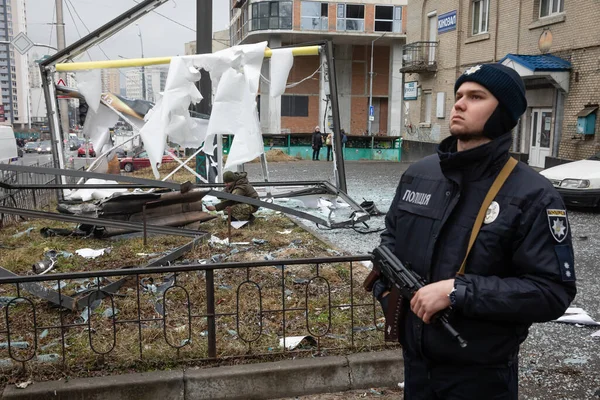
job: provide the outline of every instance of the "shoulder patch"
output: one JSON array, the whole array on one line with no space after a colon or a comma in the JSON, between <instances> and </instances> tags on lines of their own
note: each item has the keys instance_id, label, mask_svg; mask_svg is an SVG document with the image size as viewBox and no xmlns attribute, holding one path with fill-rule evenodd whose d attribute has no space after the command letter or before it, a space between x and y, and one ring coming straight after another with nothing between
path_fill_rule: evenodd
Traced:
<instances>
[{"instance_id":1,"label":"shoulder patch","mask_svg":"<svg viewBox=\"0 0 600 400\"><path fill-rule=\"evenodd\" d=\"M550 231L554 239L560 244L567 236L568 232L568 221L567 217L566 210L562 209L547 209L547 213Z\"/></svg>"},{"instance_id":2,"label":"shoulder patch","mask_svg":"<svg viewBox=\"0 0 600 400\"><path fill-rule=\"evenodd\" d=\"M567 245L556 245L555 248L555 252L557 256L558 261L561 274L562 281L565 282L576 281L574 266L574 260L572 254L571 247Z\"/></svg>"}]
</instances>

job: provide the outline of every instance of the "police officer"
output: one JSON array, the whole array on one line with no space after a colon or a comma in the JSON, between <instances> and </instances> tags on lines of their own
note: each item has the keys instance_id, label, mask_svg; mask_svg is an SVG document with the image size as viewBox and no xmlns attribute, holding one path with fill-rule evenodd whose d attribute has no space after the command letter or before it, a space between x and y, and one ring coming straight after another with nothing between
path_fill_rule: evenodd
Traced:
<instances>
[{"instance_id":1,"label":"police officer","mask_svg":"<svg viewBox=\"0 0 600 400\"><path fill-rule=\"evenodd\" d=\"M400 312L399 339L403 347L405 371L405 399L518 399L518 351L532 323L550 321L561 316L574 298L576 291L570 228L562 200L549 181L521 162L513 170L487 210L485 219L468 256L464 274L457 274L466 254L470 235L484 199L496 177L507 162L512 141L511 131L527 108L524 83L515 71L500 64L486 64L472 67L459 77L454 88L455 100L450 119L450 136L441 142L436 155L429 156L411 166L402 176L394 199L386 217L386 230L381 234L382 243L430 283L418 291L410 302L398 304ZM469 344L463 349L437 324L432 322L432 315L448 307L454 309L449 321ZM380 281L373 293L385 303L387 291Z\"/></svg>"}]
</instances>

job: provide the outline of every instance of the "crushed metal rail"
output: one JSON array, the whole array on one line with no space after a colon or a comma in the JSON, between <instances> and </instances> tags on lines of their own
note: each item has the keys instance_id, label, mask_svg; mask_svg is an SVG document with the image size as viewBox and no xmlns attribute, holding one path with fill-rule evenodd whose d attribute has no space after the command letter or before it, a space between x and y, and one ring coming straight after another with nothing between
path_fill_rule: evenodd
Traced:
<instances>
[{"instance_id":1,"label":"crushed metal rail","mask_svg":"<svg viewBox=\"0 0 600 400\"><path fill-rule=\"evenodd\" d=\"M214 190L215 187L223 187L223 184L194 184L187 182L182 184L125 176L82 171L66 170L51 168L28 167L12 165L0 165L0 170L46 174L110 180L117 180L140 185L147 188L164 188L183 192L187 192L194 188L201 188L209 190L207 194L222 199L235 201L278 211L311 221L317 224L331 228L341 228L355 225L370 219L370 214L366 211L349 196L327 181L272 182L264 182L250 183L256 187L270 187L313 186L303 191L280 194L276 197L286 197L323 194L339 196L348 204L354 212L349 220L335 222L301 211L272 203L267 201L257 200L220 191ZM58 184L54 186L65 189L79 187L73 184ZM11 188L17 189L29 187L26 185L12 184ZM82 185L86 188L92 188L94 185ZM108 188L108 186L98 185L102 188ZM116 187L128 187L126 185ZM60 220L69 221L58 218Z\"/></svg>"},{"instance_id":2,"label":"crushed metal rail","mask_svg":"<svg viewBox=\"0 0 600 400\"><path fill-rule=\"evenodd\" d=\"M116 228L133 230L142 232L145 230L150 233L164 234L169 235L177 235L193 237L206 235L208 232L173 227L169 227L146 224L136 222L122 221L107 219L92 218L88 216L84 216L69 215L39 211L29 210L10 207L0 206L0 213L3 213L38 219L47 219L89 225L100 226L104 226Z\"/></svg>"},{"instance_id":3,"label":"crushed metal rail","mask_svg":"<svg viewBox=\"0 0 600 400\"><path fill-rule=\"evenodd\" d=\"M82 309L96 301L102 299L115 293L131 278L131 276L127 276L99 289L94 290L93 292L77 300L76 305L78 309ZM178 248L166 255L151 262L142 268L147 268L165 266L178 259L195 247L197 243L205 238L206 236L193 239L192 241Z\"/></svg>"}]
</instances>

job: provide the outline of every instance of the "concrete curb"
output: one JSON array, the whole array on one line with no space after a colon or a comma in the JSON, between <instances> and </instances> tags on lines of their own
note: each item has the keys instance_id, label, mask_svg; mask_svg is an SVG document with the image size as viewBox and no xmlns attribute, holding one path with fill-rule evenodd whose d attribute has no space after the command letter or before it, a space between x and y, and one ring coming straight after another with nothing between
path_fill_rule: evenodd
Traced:
<instances>
[{"instance_id":1,"label":"concrete curb","mask_svg":"<svg viewBox=\"0 0 600 400\"><path fill-rule=\"evenodd\" d=\"M115 400L158 399L163 400L190 399L268 399L378 387L396 387L397 383L403 380L403 366L401 350L388 351L354 354L346 357L340 356L290 360L275 362L203 369L195 368L184 371L170 371L132 374L92 378L75 379L68 382L58 381L36 383L25 389L17 389L13 384L5 389L2 398L14 400L43 400L50 399L73 400L93 400L108 399Z\"/></svg>"}]
</instances>

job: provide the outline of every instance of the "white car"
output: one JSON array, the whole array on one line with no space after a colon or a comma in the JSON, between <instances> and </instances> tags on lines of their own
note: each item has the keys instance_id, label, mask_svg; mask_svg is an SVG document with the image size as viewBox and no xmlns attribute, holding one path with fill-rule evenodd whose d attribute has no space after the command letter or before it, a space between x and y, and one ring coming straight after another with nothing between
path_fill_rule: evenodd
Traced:
<instances>
[{"instance_id":1,"label":"white car","mask_svg":"<svg viewBox=\"0 0 600 400\"><path fill-rule=\"evenodd\" d=\"M567 206L584 207L600 207L600 152L589 158L589 159L571 162L557 166L541 171L540 174L549 179L560 194Z\"/></svg>"}]
</instances>

